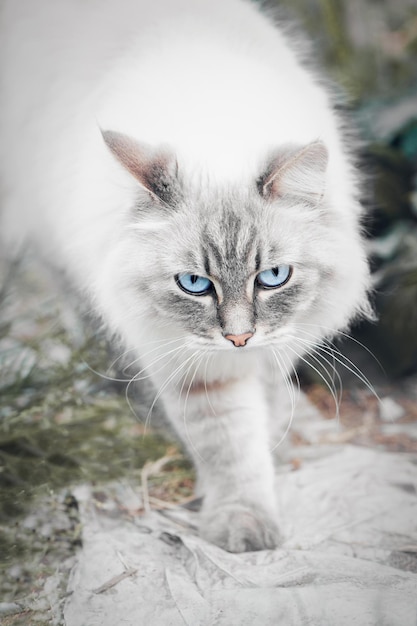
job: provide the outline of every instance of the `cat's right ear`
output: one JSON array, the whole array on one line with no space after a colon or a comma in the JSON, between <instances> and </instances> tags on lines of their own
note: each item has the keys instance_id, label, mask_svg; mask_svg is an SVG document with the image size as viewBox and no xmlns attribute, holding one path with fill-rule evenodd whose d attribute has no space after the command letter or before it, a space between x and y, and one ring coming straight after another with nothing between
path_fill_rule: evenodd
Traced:
<instances>
[{"instance_id":1,"label":"cat's right ear","mask_svg":"<svg viewBox=\"0 0 417 626\"><path fill-rule=\"evenodd\" d=\"M280 151L272 160L264 173L257 182L259 192L265 198L273 201L286 196L294 197L315 205L319 204L325 193L326 183L326 173L328 162L328 150L322 141L315 141L302 147L295 147L289 146Z\"/></svg>"},{"instance_id":2,"label":"cat's right ear","mask_svg":"<svg viewBox=\"0 0 417 626\"><path fill-rule=\"evenodd\" d=\"M149 194L156 203L167 205L172 205L178 197L179 185L177 174L177 162L174 156L168 151L164 149L153 149L120 132L101 130L103 139L110 150L122 166L132 174L139 183Z\"/></svg>"}]
</instances>

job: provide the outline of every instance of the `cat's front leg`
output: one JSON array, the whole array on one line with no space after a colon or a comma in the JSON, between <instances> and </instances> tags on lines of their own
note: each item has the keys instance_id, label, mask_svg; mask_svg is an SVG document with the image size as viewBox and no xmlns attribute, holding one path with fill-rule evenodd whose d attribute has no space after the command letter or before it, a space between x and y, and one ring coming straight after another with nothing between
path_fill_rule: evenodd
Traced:
<instances>
[{"instance_id":1,"label":"cat's front leg","mask_svg":"<svg viewBox=\"0 0 417 626\"><path fill-rule=\"evenodd\" d=\"M267 427L267 410L263 387L254 374L240 379L232 379L209 383L194 380L189 389L185 388L176 402L170 403L170 416L192 455L198 472L199 486L204 497L200 523L200 535L230 552L239 552L275 548L279 542L274 486L274 473L272 457L269 449Z\"/></svg>"}]
</instances>

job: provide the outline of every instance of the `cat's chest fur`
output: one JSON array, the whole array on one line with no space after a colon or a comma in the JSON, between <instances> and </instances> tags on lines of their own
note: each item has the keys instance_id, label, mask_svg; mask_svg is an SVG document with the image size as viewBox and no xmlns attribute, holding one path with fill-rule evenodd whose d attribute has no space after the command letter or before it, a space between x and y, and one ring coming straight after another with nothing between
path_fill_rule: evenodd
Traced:
<instances>
[{"instance_id":1,"label":"cat's chest fur","mask_svg":"<svg viewBox=\"0 0 417 626\"><path fill-rule=\"evenodd\" d=\"M30 237L51 261L63 268L112 331L141 358L141 375L150 376L170 419L193 455L205 496L201 520L202 535L232 551L276 546L278 535L266 416L279 413L279 406L271 407L264 385L272 371L272 380L289 378L299 357L313 350L317 343L345 328L354 317L367 312L368 270L360 231L357 177L328 92L293 52L291 40L251 3L240 0L122 0L78 2L71 0L5 1L2 7L0 58L1 67L0 166L3 208L1 225L9 244Z\"/></svg>"}]
</instances>

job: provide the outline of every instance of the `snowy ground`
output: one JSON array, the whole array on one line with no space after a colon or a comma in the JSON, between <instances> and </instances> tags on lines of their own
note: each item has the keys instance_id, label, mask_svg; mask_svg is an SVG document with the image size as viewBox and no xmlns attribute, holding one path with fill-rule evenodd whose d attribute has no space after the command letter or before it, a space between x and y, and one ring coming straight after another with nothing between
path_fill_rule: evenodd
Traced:
<instances>
[{"instance_id":1,"label":"snowy ground","mask_svg":"<svg viewBox=\"0 0 417 626\"><path fill-rule=\"evenodd\" d=\"M415 626L417 619L417 533L416 466L411 457L346 445L335 445L297 450L301 465L295 472L291 466L284 467L276 477L284 542L278 550L233 555L201 540L193 530L196 514L173 509L167 517L155 512L140 518L126 512L132 504L132 491L119 485L112 495L108 494L104 511L94 500L94 490L84 487L74 492L80 503L83 528L83 548L72 571L68 588L70 594L64 606L65 625L70 626L112 626L116 624L166 624L182 626L231 625L263 626L313 624L324 626L381 626ZM135 509L142 506L136 493Z\"/></svg>"}]
</instances>

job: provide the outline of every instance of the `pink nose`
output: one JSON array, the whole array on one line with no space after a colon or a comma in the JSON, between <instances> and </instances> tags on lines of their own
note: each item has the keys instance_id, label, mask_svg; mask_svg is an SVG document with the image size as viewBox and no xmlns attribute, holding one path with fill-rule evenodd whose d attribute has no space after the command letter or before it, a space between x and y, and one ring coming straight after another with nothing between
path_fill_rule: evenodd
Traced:
<instances>
[{"instance_id":1,"label":"pink nose","mask_svg":"<svg viewBox=\"0 0 417 626\"><path fill-rule=\"evenodd\" d=\"M242 334L238 335L235 335L231 334L225 335L225 338L231 341L232 341L236 348L237 347L241 347L245 346L248 340L253 336L253 332L250 332Z\"/></svg>"}]
</instances>

